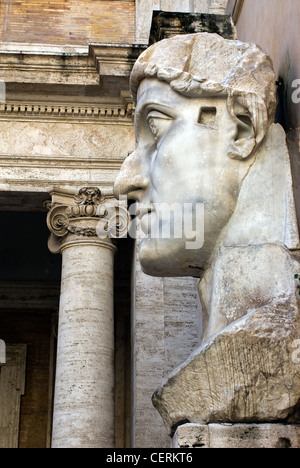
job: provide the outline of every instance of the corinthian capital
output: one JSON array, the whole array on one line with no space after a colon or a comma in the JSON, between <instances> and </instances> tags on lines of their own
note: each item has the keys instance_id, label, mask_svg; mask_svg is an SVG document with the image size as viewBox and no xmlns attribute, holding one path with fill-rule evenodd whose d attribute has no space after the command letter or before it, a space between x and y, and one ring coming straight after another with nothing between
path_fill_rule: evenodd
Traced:
<instances>
[{"instance_id":1,"label":"corinthian capital","mask_svg":"<svg viewBox=\"0 0 300 468\"><path fill-rule=\"evenodd\" d=\"M65 193L55 191L52 195L52 201L47 202L46 205L49 211L47 218L47 224L51 234L48 244L49 249L53 253L57 253L61 252L62 246L70 241L95 240L110 242L110 238L120 237L127 233L127 229L130 219L126 209L117 205L111 200L106 199L98 187L83 187L75 196Z\"/></svg>"},{"instance_id":2,"label":"corinthian capital","mask_svg":"<svg viewBox=\"0 0 300 468\"><path fill-rule=\"evenodd\" d=\"M56 253L60 252L63 244L70 239L74 240L82 238L97 238L97 224L99 220L105 217L106 213L104 206L106 200L98 187L83 187L75 196L65 193L55 191L52 195L52 201L47 203L47 207L49 211L47 218L47 224L51 234L48 245L51 252Z\"/></svg>"}]
</instances>

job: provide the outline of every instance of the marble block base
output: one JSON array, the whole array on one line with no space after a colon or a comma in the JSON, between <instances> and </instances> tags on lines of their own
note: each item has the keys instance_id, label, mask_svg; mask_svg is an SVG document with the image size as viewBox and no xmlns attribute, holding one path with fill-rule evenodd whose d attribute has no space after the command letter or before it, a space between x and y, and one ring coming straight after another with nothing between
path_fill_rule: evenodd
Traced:
<instances>
[{"instance_id":1,"label":"marble block base","mask_svg":"<svg viewBox=\"0 0 300 468\"><path fill-rule=\"evenodd\" d=\"M276 424L238 424L234 425L228 424L211 424L207 425L191 424L179 426L173 438L173 448L300 448L300 426Z\"/></svg>"}]
</instances>

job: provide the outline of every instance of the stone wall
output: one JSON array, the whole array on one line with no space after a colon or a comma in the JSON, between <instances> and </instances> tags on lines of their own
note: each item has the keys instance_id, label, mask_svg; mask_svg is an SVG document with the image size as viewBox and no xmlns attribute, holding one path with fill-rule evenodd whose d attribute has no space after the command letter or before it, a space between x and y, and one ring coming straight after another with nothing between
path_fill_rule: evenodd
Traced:
<instances>
[{"instance_id":1,"label":"stone wall","mask_svg":"<svg viewBox=\"0 0 300 468\"><path fill-rule=\"evenodd\" d=\"M1 24L0 35L0 42L13 42L47 44L70 44L81 45L94 42L111 43L134 43L135 13L135 2L131 0L57 0L53 1L47 0L40 0L33 2L29 0L18 2L11 0L1 0L0 11Z\"/></svg>"},{"instance_id":2,"label":"stone wall","mask_svg":"<svg viewBox=\"0 0 300 468\"><path fill-rule=\"evenodd\" d=\"M158 448L169 447L171 442L161 417L152 404L151 398L158 386L168 374L188 358L191 353L199 346L202 327L201 316L201 308L198 297L197 288L198 280L191 278L155 278L145 275L142 271L137 257L133 279L132 312L133 367L132 374L132 446L138 448Z\"/></svg>"},{"instance_id":3,"label":"stone wall","mask_svg":"<svg viewBox=\"0 0 300 468\"><path fill-rule=\"evenodd\" d=\"M100 0L96 2L92 0L39 0L35 2L28 0L17 2L10 0L2 0L0 6L0 42L13 43L18 43L67 45L86 45L90 43L132 43L147 44L151 26L152 12L156 10L180 12L224 14L227 6L227 0Z\"/></svg>"},{"instance_id":4,"label":"stone wall","mask_svg":"<svg viewBox=\"0 0 300 468\"><path fill-rule=\"evenodd\" d=\"M300 6L298 0L285 0L285 2L278 0L245 0L237 25L238 38L243 41L251 41L256 43L266 50L273 60L275 71L278 79L283 78L290 87L295 79L300 79L300 57L299 40ZM288 98L288 105L290 113L290 122L292 127L300 126L300 104L296 105L291 101L291 95L294 90L290 88Z\"/></svg>"},{"instance_id":5,"label":"stone wall","mask_svg":"<svg viewBox=\"0 0 300 468\"><path fill-rule=\"evenodd\" d=\"M170 11L168 12L201 13L224 14L227 6L227 0L136 0L136 43L148 43L149 35L151 26L152 14L153 10Z\"/></svg>"},{"instance_id":6,"label":"stone wall","mask_svg":"<svg viewBox=\"0 0 300 468\"><path fill-rule=\"evenodd\" d=\"M284 125L288 135L289 148L291 157L298 222L300 218L300 106L300 102L293 102L292 96L296 89L293 85L294 80L300 80L300 57L299 40L300 6L298 0L287 0L283 2L279 0L245 0L237 24L237 32L239 40L253 42L261 46L271 57L273 61L277 79L280 83L279 92L281 106L279 118L280 123ZM296 96L299 98L299 91Z\"/></svg>"},{"instance_id":7,"label":"stone wall","mask_svg":"<svg viewBox=\"0 0 300 468\"><path fill-rule=\"evenodd\" d=\"M55 184L70 189L84 181L92 185L101 186L111 192L114 179L117 175L122 162L129 152L134 150L134 136L132 127L94 124L82 125L63 122L59 123L43 122L6 122L0 120L1 141L0 152L0 164L1 168L0 191L15 190L50 192Z\"/></svg>"},{"instance_id":8,"label":"stone wall","mask_svg":"<svg viewBox=\"0 0 300 468\"><path fill-rule=\"evenodd\" d=\"M157 382L162 380L164 372L164 315L163 292L163 279L148 277L142 273L137 259L136 262L136 272L133 279L132 329L133 356L132 383L132 437L132 445L136 448L159 447L168 447L168 437L161 418L152 405L151 398L156 388Z\"/></svg>"}]
</instances>

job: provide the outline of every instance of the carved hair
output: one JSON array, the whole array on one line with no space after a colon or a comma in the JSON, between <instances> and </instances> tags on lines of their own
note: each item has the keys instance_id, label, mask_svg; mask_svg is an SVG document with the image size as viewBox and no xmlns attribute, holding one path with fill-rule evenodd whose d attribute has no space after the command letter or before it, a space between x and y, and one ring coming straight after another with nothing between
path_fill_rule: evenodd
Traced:
<instances>
[{"instance_id":1,"label":"carved hair","mask_svg":"<svg viewBox=\"0 0 300 468\"><path fill-rule=\"evenodd\" d=\"M254 126L256 146L262 141L270 124L274 122L276 107L276 95L275 76L272 61L263 50L254 44L224 39L216 34L200 33L186 36L178 36L158 42L145 51L138 59L133 69L131 77L131 89L133 97L136 101L138 88L141 81L146 78L155 78L169 83L172 89L185 96L196 97L211 95L226 95L228 99L228 107L233 118L237 119L237 107L240 115L249 116Z\"/></svg>"}]
</instances>

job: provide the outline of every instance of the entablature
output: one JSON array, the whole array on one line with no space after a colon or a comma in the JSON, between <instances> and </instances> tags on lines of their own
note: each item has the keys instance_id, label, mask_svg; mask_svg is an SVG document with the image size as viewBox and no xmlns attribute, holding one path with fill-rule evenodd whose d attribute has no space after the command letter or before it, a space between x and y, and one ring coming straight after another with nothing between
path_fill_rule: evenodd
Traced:
<instances>
[{"instance_id":1,"label":"entablature","mask_svg":"<svg viewBox=\"0 0 300 468\"><path fill-rule=\"evenodd\" d=\"M0 46L0 78L6 82L22 83L67 84L93 85L98 84L102 76L112 76L129 77L132 68L139 55L145 50L146 46L130 44L90 44L88 48L84 47L64 47L23 44L18 43L14 44L8 44L2 43Z\"/></svg>"},{"instance_id":2,"label":"entablature","mask_svg":"<svg viewBox=\"0 0 300 468\"><path fill-rule=\"evenodd\" d=\"M132 125L134 106L129 90L129 79L132 68L139 55L145 50L146 46L123 44L91 44L87 47L61 47L45 45L27 44L10 44L0 44L0 81L5 83L6 92L4 99L0 97L0 120L27 120L85 122L100 122Z\"/></svg>"}]
</instances>

